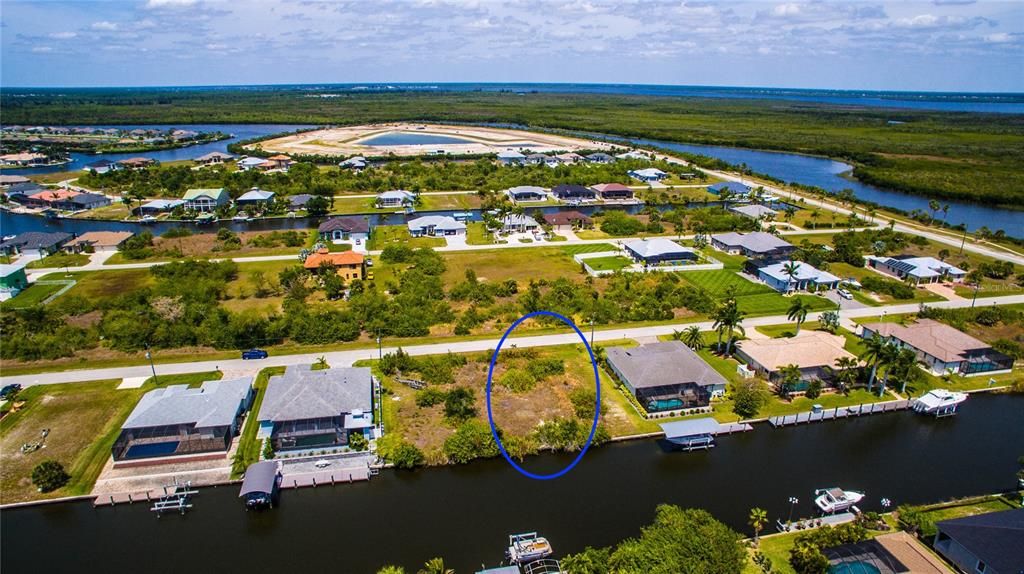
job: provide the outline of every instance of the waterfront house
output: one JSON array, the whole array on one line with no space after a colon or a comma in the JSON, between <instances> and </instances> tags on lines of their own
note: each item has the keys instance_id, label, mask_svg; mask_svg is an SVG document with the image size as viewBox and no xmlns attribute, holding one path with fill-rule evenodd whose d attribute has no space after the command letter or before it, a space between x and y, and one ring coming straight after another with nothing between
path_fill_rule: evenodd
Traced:
<instances>
[{"instance_id":1,"label":"waterfront house","mask_svg":"<svg viewBox=\"0 0 1024 574\"><path fill-rule=\"evenodd\" d=\"M29 283L25 272L25 268L24 264L0 264L0 301L6 300L15 296L23 290L28 287Z\"/></svg>"},{"instance_id":2,"label":"waterfront house","mask_svg":"<svg viewBox=\"0 0 1024 574\"><path fill-rule=\"evenodd\" d=\"M378 194L376 200L376 207L381 208L407 207L415 205L416 195L411 192L403 190L390 190Z\"/></svg>"},{"instance_id":3,"label":"waterfront house","mask_svg":"<svg viewBox=\"0 0 1024 574\"><path fill-rule=\"evenodd\" d=\"M235 159L233 155L217 151L214 151L196 158L192 161L200 165L218 165Z\"/></svg>"},{"instance_id":4,"label":"waterfront house","mask_svg":"<svg viewBox=\"0 0 1024 574\"><path fill-rule=\"evenodd\" d=\"M820 289L834 289L838 287L840 278L825 271L819 270L805 262L785 260L777 262L766 264L756 268L756 277L780 293L788 293L796 291L816 291ZM793 271L791 276L786 269Z\"/></svg>"},{"instance_id":5,"label":"waterfront house","mask_svg":"<svg viewBox=\"0 0 1024 574\"><path fill-rule=\"evenodd\" d=\"M315 196L310 194L297 194L287 197L289 209L294 210L305 209L307 202Z\"/></svg>"},{"instance_id":6,"label":"waterfront house","mask_svg":"<svg viewBox=\"0 0 1024 574\"><path fill-rule=\"evenodd\" d=\"M349 158L338 163L340 169L350 169L358 171L367 167L368 163L364 157L360 156L356 156Z\"/></svg>"},{"instance_id":7,"label":"waterfront house","mask_svg":"<svg viewBox=\"0 0 1024 574\"><path fill-rule=\"evenodd\" d=\"M908 348L914 351L919 361L928 371L938 376L950 373L966 376L1009 372L1013 366L1013 359L995 350L989 345L944 323L929 319L922 319L907 325L896 323L873 323L863 325L862 337L870 338L876 334L904 348Z\"/></svg>"},{"instance_id":8,"label":"waterfront house","mask_svg":"<svg viewBox=\"0 0 1024 574\"><path fill-rule=\"evenodd\" d=\"M585 156L585 160L590 163L603 164L607 164L611 163L615 161L614 157L606 153L601 152L597 152Z\"/></svg>"},{"instance_id":9,"label":"waterfront house","mask_svg":"<svg viewBox=\"0 0 1024 574\"><path fill-rule=\"evenodd\" d=\"M130 169L141 169L149 167L157 163L155 159L144 157L134 157L120 160L116 162L119 167Z\"/></svg>"},{"instance_id":10,"label":"waterfront house","mask_svg":"<svg viewBox=\"0 0 1024 574\"><path fill-rule=\"evenodd\" d=\"M134 233L126 231L91 231L82 234L64 245L63 248L70 253L80 253L89 251L96 252L109 252L118 250Z\"/></svg>"},{"instance_id":11,"label":"waterfront house","mask_svg":"<svg viewBox=\"0 0 1024 574\"><path fill-rule=\"evenodd\" d=\"M756 220L773 220L778 214L778 212L765 206L757 204L752 204L748 205L731 206L728 211Z\"/></svg>"},{"instance_id":12,"label":"waterfront house","mask_svg":"<svg viewBox=\"0 0 1024 574\"><path fill-rule=\"evenodd\" d=\"M615 158L621 160L628 160L632 159L637 160L648 160L652 158L649 155L644 153L637 150L631 150L626 152L615 155Z\"/></svg>"},{"instance_id":13,"label":"waterfront house","mask_svg":"<svg viewBox=\"0 0 1024 574\"><path fill-rule=\"evenodd\" d=\"M540 226L538 222L533 218L525 215L509 214L502 219L501 224L502 224L501 231L506 234L511 233L526 233L536 231Z\"/></svg>"},{"instance_id":14,"label":"waterfront house","mask_svg":"<svg viewBox=\"0 0 1024 574\"><path fill-rule=\"evenodd\" d=\"M184 384L155 389L144 394L124 423L111 451L116 467L140 465L145 458L145 464L181 462L188 460L206 460L226 458L234 437L239 433L243 415L249 408L253 399L252 376L235 379L206 381L197 389Z\"/></svg>"},{"instance_id":15,"label":"waterfront house","mask_svg":"<svg viewBox=\"0 0 1024 574\"><path fill-rule=\"evenodd\" d=\"M616 183L607 183L603 184L598 184L591 186L591 189L601 197L604 201L613 201L633 199L634 193L632 189L624 184Z\"/></svg>"},{"instance_id":16,"label":"waterfront house","mask_svg":"<svg viewBox=\"0 0 1024 574\"><path fill-rule=\"evenodd\" d=\"M504 165L521 165L525 163L526 156L518 151L512 150L504 150L497 153L497 160Z\"/></svg>"},{"instance_id":17,"label":"waterfront house","mask_svg":"<svg viewBox=\"0 0 1024 574\"><path fill-rule=\"evenodd\" d=\"M449 236L466 235L467 225L449 216L430 215L409 220L407 224L410 233L413 237L428 236Z\"/></svg>"},{"instance_id":18,"label":"waterfront house","mask_svg":"<svg viewBox=\"0 0 1024 574\"><path fill-rule=\"evenodd\" d=\"M318 232L321 239L325 241L338 241L362 243L368 239L370 233L370 229L368 220L361 217L333 217L321 223L318 227Z\"/></svg>"},{"instance_id":19,"label":"waterfront house","mask_svg":"<svg viewBox=\"0 0 1024 574\"><path fill-rule=\"evenodd\" d=\"M365 367L333 368L313 371L308 365L287 366L284 374L270 378L258 416L259 425L258 438L270 440L275 451L319 450L348 445L352 434L360 434L367 438L373 438L374 416L373 381L371 370Z\"/></svg>"},{"instance_id":20,"label":"waterfront house","mask_svg":"<svg viewBox=\"0 0 1024 574\"><path fill-rule=\"evenodd\" d=\"M53 206L58 209L62 209L72 211L88 210L111 205L112 201L110 198L104 195L91 193L75 193L62 202L58 202Z\"/></svg>"},{"instance_id":21,"label":"waterfront house","mask_svg":"<svg viewBox=\"0 0 1024 574\"><path fill-rule=\"evenodd\" d=\"M975 574L1020 574L1024 569L1024 509L1019 508L979 514L935 522L936 532L933 545L937 552L963 572Z\"/></svg>"},{"instance_id":22,"label":"waterfront house","mask_svg":"<svg viewBox=\"0 0 1024 574\"><path fill-rule=\"evenodd\" d=\"M97 174L101 174L117 170L119 166L116 162L110 160L102 159L85 165L82 171L93 172Z\"/></svg>"},{"instance_id":23,"label":"waterfront house","mask_svg":"<svg viewBox=\"0 0 1024 574\"><path fill-rule=\"evenodd\" d=\"M627 254L636 261L646 266L669 265L678 265L695 262L699 257L693 249L682 246L675 242L664 238L646 238L626 243L624 247Z\"/></svg>"},{"instance_id":24,"label":"waterfront house","mask_svg":"<svg viewBox=\"0 0 1024 574\"><path fill-rule=\"evenodd\" d=\"M942 281L963 282L968 272L932 257L914 257L910 256L890 257L878 257L870 256L866 258L868 265L886 274L900 279L912 281L916 284L944 282Z\"/></svg>"},{"instance_id":25,"label":"waterfront house","mask_svg":"<svg viewBox=\"0 0 1024 574\"><path fill-rule=\"evenodd\" d=\"M709 406L710 398L724 395L727 383L725 378L703 360L691 349L678 340L640 345L636 347L607 347L607 364L612 372L648 412L656 412Z\"/></svg>"},{"instance_id":26,"label":"waterfront house","mask_svg":"<svg viewBox=\"0 0 1024 574\"><path fill-rule=\"evenodd\" d=\"M322 248L316 252L308 255L302 266L309 271L318 271L322 265L326 264L332 267L338 275L347 280L363 279L365 274L365 260L363 255L357 251L330 252L326 248Z\"/></svg>"},{"instance_id":27,"label":"waterfront house","mask_svg":"<svg viewBox=\"0 0 1024 574\"><path fill-rule=\"evenodd\" d=\"M846 338L821 331L802 330L797 336L768 339L747 339L735 343L735 357L774 384L778 384L781 378L780 370L789 365L796 365L800 371L800 381L789 391L804 391L812 380L830 381L837 358L856 358L844 349Z\"/></svg>"},{"instance_id":28,"label":"waterfront house","mask_svg":"<svg viewBox=\"0 0 1024 574\"><path fill-rule=\"evenodd\" d=\"M185 200L174 200L158 199L156 200L152 200L141 205L138 210L141 215L150 215L172 211L177 208L185 205Z\"/></svg>"},{"instance_id":29,"label":"waterfront house","mask_svg":"<svg viewBox=\"0 0 1024 574\"><path fill-rule=\"evenodd\" d=\"M257 187L253 187L248 191L237 198L234 202L240 207L255 207L263 209L271 205L274 201L275 193L273 192L262 190Z\"/></svg>"},{"instance_id":30,"label":"waterfront house","mask_svg":"<svg viewBox=\"0 0 1024 574\"><path fill-rule=\"evenodd\" d=\"M26 167L47 165L48 158L45 154L30 152L7 154L0 156L0 164Z\"/></svg>"},{"instance_id":31,"label":"waterfront house","mask_svg":"<svg viewBox=\"0 0 1024 574\"><path fill-rule=\"evenodd\" d=\"M591 218L575 210L567 210L549 214L544 216L545 222L557 230L568 230L586 228L592 227L593 221Z\"/></svg>"},{"instance_id":32,"label":"waterfront house","mask_svg":"<svg viewBox=\"0 0 1024 574\"><path fill-rule=\"evenodd\" d=\"M268 162L265 158L246 156L239 159L236 164L240 171L246 171L257 168L261 168Z\"/></svg>"},{"instance_id":33,"label":"waterfront house","mask_svg":"<svg viewBox=\"0 0 1024 574\"><path fill-rule=\"evenodd\" d=\"M32 202L31 198L48 190L49 188L44 187L34 182L24 182L22 183L16 183L9 185L5 193L10 200L24 206L32 206Z\"/></svg>"},{"instance_id":34,"label":"waterfront house","mask_svg":"<svg viewBox=\"0 0 1024 574\"><path fill-rule=\"evenodd\" d=\"M733 198L750 196L751 188L745 184L738 182L730 181L728 182L723 182L711 185L706 189L711 193L718 195L722 195L723 192L727 192Z\"/></svg>"},{"instance_id":35,"label":"waterfront house","mask_svg":"<svg viewBox=\"0 0 1024 574\"><path fill-rule=\"evenodd\" d=\"M528 165L540 165L546 163L550 156L544 154L538 153L534 153L525 156L524 163Z\"/></svg>"},{"instance_id":36,"label":"waterfront house","mask_svg":"<svg viewBox=\"0 0 1024 574\"><path fill-rule=\"evenodd\" d=\"M743 233L729 232L710 236L712 246L718 250L732 254L740 254L750 257L762 257L775 259L788 256L795 251L796 247L776 236L766 232L757 232Z\"/></svg>"},{"instance_id":37,"label":"waterfront house","mask_svg":"<svg viewBox=\"0 0 1024 574\"><path fill-rule=\"evenodd\" d=\"M30 196L20 196L16 199L23 205L30 207L47 208L59 210L76 210L80 208L71 200L78 195L83 195L80 192L68 189L60 188L58 189L48 189Z\"/></svg>"},{"instance_id":38,"label":"waterfront house","mask_svg":"<svg viewBox=\"0 0 1024 574\"><path fill-rule=\"evenodd\" d=\"M628 172L629 176L640 181L647 182L651 182L660 181L668 177L669 174L657 168L644 168L646 169L632 170Z\"/></svg>"},{"instance_id":39,"label":"waterfront house","mask_svg":"<svg viewBox=\"0 0 1024 574\"><path fill-rule=\"evenodd\" d=\"M591 201L596 199L596 195L595 191L582 185L572 184L559 184L552 188L551 193L558 200L566 202L578 202Z\"/></svg>"},{"instance_id":40,"label":"waterfront house","mask_svg":"<svg viewBox=\"0 0 1024 574\"><path fill-rule=\"evenodd\" d=\"M211 212L222 206L226 205L230 203L230 195L222 188L211 188L207 189L188 189L183 196L184 207L189 210L205 212Z\"/></svg>"},{"instance_id":41,"label":"waterfront house","mask_svg":"<svg viewBox=\"0 0 1024 574\"><path fill-rule=\"evenodd\" d=\"M546 192L543 188L535 186L519 186L508 189L506 192L510 199L516 203L520 202L543 201L547 198Z\"/></svg>"},{"instance_id":42,"label":"waterfront house","mask_svg":"<svg viewBox=\"0 0 1024 574\"><path fill-rule=\"evenodd\" d=\"M23 256L29 258L33 257L38 258L44 257L58 251L62 246L74 237L69 233L61 232L36 232L32 231L19 234L12 238L0 243L0 253L7 255L14 253L19 253Z\"/></svg>"},{"instance_id":43,"label":"waterfront house","mask_svg":"<svg viewBox=\"0 0 1024 574\"><path fill-rule=\"evenodd\" d=\"M563 164L575 164L584 161L584 157L576 153L572 152L567 152L569 153L557 154L555 157Z\"/></svg>"}]
</instances>

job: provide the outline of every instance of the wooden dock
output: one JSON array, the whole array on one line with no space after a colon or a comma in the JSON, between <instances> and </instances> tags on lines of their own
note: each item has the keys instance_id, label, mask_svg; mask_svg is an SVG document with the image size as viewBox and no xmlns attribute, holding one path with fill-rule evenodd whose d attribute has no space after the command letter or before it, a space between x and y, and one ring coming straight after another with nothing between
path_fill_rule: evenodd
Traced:
<instances>
[{"instance_id":1,"label":"wooden dock","mask_svg":"<svg viewBox=\"0 0 1024 574\"><path fill-rule=\"evenodd\" d=\"M780 519L776 521L776 527L779 532L802 531L806 531L825 526L835 526L846 523L853 522L856 518L856 514L852 512L841 513L826 515L817 518L801 519L797 519L788 525Z\"/></svg>"},{"instance_id":2,"label":"wooden dock","mask_svg":"<svg viewBox=\"0 0 1024 574\"><path fill-rule=\"evenodd\" d=\"M912 400L901 400L873 403L844 407L836 407L832 409L825 409L817 413L810 411L789 415L771 417L767 419L773 427L782 427L806 423L826 421L881 413L892 412L910 409Z\"/></svg>"},{"instance_id":3,"label":"wooden dock","mask_svg":"<svg viewBox=\"0 0 1024 574\"><path fill-rule=\"evenodd\" d=\"M371 470L368 466L348 468L306 473L287 474L282 477L281 488L286 489L350 483L370 480Z\"/></svg>"}]
</instances>

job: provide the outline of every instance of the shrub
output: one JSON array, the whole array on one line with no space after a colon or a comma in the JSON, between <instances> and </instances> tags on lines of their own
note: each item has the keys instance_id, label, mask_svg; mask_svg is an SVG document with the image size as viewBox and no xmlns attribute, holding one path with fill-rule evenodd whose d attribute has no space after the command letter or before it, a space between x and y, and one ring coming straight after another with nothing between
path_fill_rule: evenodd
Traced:
<instances>
[{"instance_id":1,"label":"shrub","mask_svg":"<svg viewBox=\"0 0 1024 574\"><path fill-rule=\"evenodd\" d=\"M34 486L41 492L50 492L62 487L68 483L71 477L59 462L52 460L47 460L38 464L33 470L31 474L31 479Z\"/></svg>"},{"instance_id":2,"label":"shrub","mask_svg":"<svg viewBox=\"0 0 1024 574\"><path fill-rule=\"evenodd\" d=\"M454 433L446 439L443 448L443 452L450 461L459 464L465 464L477 458L498 456L499 452L497 445L492 436L489 425L475 420L468 420L460 425Z\"/></svg>"},{"instance_id":3,"label":"shrub","mask_svg":"<svg viewBox=\"0 0 1024 574\"><path fill-rule=\"evenodd\" d=\"M162 234L162 237L167 239L174 238L188 237L192 235L192 231L187 228L183 227L174 227Z\"/></svg>"},{"instance_id":4,"label":"shrub","mask_svg":"<svg viewBox=\"0 0 1024 574\"><path fill-rule=\"evenodd\" d=\"M269 460L275 458L275 454L272 442L270 438L264 439L262 453L264 459Z\"/></svg>"},{"instance_id":5,"label":"shrub","mask_svg":"<svg viewBox=\"0 0 1024 574\"><path fill-rule=\"evenodd\" d=\"M510 368L499 378L499 383L514 392L519 393L526 392L533 389L538 381L528 371L517 368Z\"/></svg>"},{"instance_id":6,"label":"shrub","mask_svg":"<svg viewBox=\"0 0 1024 574\"><path fill-rule=\"evenodd\" d=\"M564 374L565 370L564 360L553 358L530 361L527 367L528 374L539 382L549 377Z\"/></svg>"},{"instance_id":7,"label":"shrub","mask_svg":"<svg viewBox=\"0 0 1024 574\"><path fill-rule=\"evenodd\" d=\"M418 407L425 408L431 407L446 401L445 400L447 395L444 391L431 387L429 387L417 392L415 398L415 402Z\"/></svg>"},{"instance_id":8,"label":"shrub","mask_svg":"<svg viewBox=\"0 0 1024 574\"><path fill-rule=\"evenodd\" d=\"M349 441L348 446L353 450L361 452L367 450L369 446L369 440L361 433L352 433L349 437Z\"/></svg>"},{"instance_id":9,"label":"shrub","mask_svg":"<svg viewBox=\"0 0 1024 574\"><path fill-rule=\"evenodd\" d=\"M806 388L805 396L810 399L818 398L821 394L822 390L822 382L818 379L813 379L809 384L807 390Z\"/></svg>"},{"instance_id":10,"label":"shrub","mask_svg":"<svg viewBox=\"0 0 1024 574\"><path fill-rule=\"evenodd\" d=\"M396 468L409 469L422 465L425 461L425 457L422 451L414 445L401 439L399 435L389 433L377 441L377 453L383 459L393 464Z\"/></svg>"},{"instance_id":11,"label":"shrub","mask_svg":"<svg viewBox=\"0 0 1024 574\"><path fill-rule=\"evenodd\" d=\"M413 258L414 250L406 245L398 244L388 244L383 250L381 254L381 260L386 262L397 263L408 262Z\"/></svg>"},{"instance_id":12,"label":"shrub","mask_svg":"<svg viewBox=\"0 0 1024 574\"><path fill-rule=\"evenodd\" d=\"M596 403L596 393L594 389L586 388L578 388L573 390L568 394L573 407L575 415L581 419L586 420L592 420L594 416L594 412Z\"/></svg>"},{"instance_id":13,"label":"shrub","mask_svg":"<svg viewBox=\"0 0 1024 574\"><path fill-rule=\"evenodd\" d=\"M457 388L448 392L444 400L444 409L445 417L456 422L460 422L475 417L477 413L475 405L475 397L472 389L461 388Z\"/></svg>"},{"instance_id":14,"label":"shrub","mask_svg":"<svg viewBox=\"0 0 1024 574\"><path fill-rule=\"evenodd\" d=\"M755 417L766 402L767 398L767 394L759 382L752 379L734 383L732 397L734 402L733 411L741 417L747 419Z\"/></svg>"},{"instance_id":15,"label":"shrub","mask_svg":"<svg viewBox=\"0 0 1024 574\"><path fill-rule=\"evenodd\" d=\"M861 280L862 287L867 290L887 294L896 299L912 299L914 296L914 288L898 281L872 276L866 276Z\"/></svg>"}]
</instances>

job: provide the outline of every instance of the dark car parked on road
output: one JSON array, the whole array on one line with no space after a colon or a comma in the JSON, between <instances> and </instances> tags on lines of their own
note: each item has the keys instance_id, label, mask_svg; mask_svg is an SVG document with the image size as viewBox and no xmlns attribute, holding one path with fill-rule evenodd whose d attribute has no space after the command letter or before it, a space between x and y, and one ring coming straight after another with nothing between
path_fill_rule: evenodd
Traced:
<instances>
[{"instance_id":1,"label":"dark car parked on road","mask_svg":"<svg viewBox=\"0 0 1024 574\"><path fill-rule=\"evenodd\" d=\"M264 350L260 349L251 349L242 352L242 359L245 360L264 359L268 357L268 352Z\"/></svg>"}]
</instances>

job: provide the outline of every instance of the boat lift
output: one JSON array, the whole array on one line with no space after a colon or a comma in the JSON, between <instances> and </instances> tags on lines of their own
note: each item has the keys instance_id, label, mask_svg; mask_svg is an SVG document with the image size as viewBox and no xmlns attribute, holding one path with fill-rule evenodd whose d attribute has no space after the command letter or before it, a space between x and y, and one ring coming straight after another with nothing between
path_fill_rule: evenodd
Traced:
<instances>
[{"instance_id":1,"label":"boat lift","mask_svg":"<svg viewBox=\"0 0 1024 574\"><path fill-rule=\"evenodd\" d=\"M175 484L163 486L164 496L157 500L150 509L151 512L156 512L158 519L164 512L179 511L183 516L188 509L194 507L190 500L192 495L197 495L199 491L191 487L191 481L187 481L183 485Z\"/></svg>"}]
</instances>

